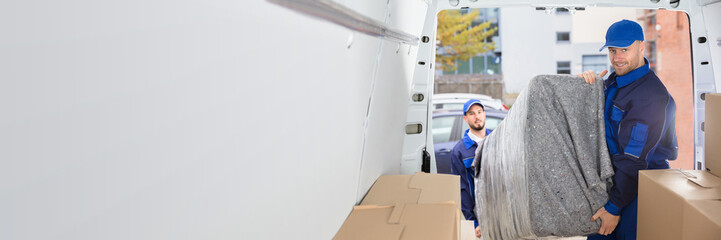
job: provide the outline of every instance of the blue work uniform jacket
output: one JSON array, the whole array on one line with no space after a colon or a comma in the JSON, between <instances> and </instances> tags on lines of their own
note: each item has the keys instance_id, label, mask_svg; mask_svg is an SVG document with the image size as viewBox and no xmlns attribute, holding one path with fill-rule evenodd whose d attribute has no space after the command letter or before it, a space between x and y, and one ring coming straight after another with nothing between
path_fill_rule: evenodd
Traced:
<instances>
[{"instance_id":1,"label":"blue work uniform jacket","mask_svg":"<svg viewBox=\"0 0 721 240\"><path fill-rule=\"evenodd\" d=\"M466 130L463 138L454 147L451 152L451 173L460 176L462 211L466 220L473 220L475 226L478 226L478 221L474 212L475 202L475 188L473 178L475 172L471 166L475 157L475 152L478 146L477 143L468 136L470 130ZM486 128L486 136L488 136L492 131Z\"/></svg>"},{"instance_id":2,"label":"blue work uniform jacket","mask_svg":"<svg viewBox=\"0 0 721 240\"><path fill-rule=\"evenodd\" d=\"M620 77L613 72L605 82L605 106L604 113L606 140L615 172L613 179L614 184L610 191L610 198L605 208L609 213L618 216L623 208L629 204L637 197L638 189L638 171L646 169L669 169L668 160L676 159L678 150L675 128L675 116L676 106L674 101L663 84L653 71L649 70L648 62L645 58L646 64Z\"/></svg>"}]
</instances>

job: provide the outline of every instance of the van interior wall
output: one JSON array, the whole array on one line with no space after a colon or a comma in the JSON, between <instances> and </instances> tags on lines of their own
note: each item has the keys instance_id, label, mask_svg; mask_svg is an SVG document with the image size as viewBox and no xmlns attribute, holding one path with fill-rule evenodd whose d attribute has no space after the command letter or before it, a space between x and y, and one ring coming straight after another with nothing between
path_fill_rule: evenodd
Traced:
<instances>
[{"instance_id":1,"label":"van interior wall","mask_svg":"<svg viewBox=\"0 0 721 240\"><path fill-rule=\"evenodd\" d=\"M721 28L714 24L715 23L721 22L721 1L717 1L703 7L703 18L706 25L707 32L706 36L706 42L710 48L710 56L704 55L708 60L699 59L709 63L703 66L704 70L702 70L705 75L695 76L696 77L703 77L707 79L715 78L715 83L713 87L717 93L721 87ZM691 40L696 44L703 46L696 38ZM712 68L709 70L705 69L707 68ZM694 47L698 47L695 44ZM708 80L703 82L709 82Z\"/></svg>"},{"instance_id":2,"label":"van interior wall","mask_svg":"<svg viewBox=\"0 0 721 240\"><path fill-rule=\"evenodd\" d=\"M306 16L265 1L172 2L155 0L112 2L76 1L71 4L41 0L4 6L0 15L0 80L0 108L3 112L0 121L0 213L0 232L3 239L330 239L379 174L397 174L399 170L410 83L417 48L399 44L357 33L334 24ZM422 1L345 2L351 9L419 37L427 4Z\"/></svg>"},{"instance_id":3,"label":"van interior wall","mask_svg":"<svg viewBox=\"0 0 721 240\"><path fill-rule=\"evenodd\" d=\"M721 60L721 27L714 23L721 22L721 2L717 1L707 1L704 6L697 8L695 12L689 14L691 36L693 66L694 84L694 125L695 163L695 169L701 170L705 170L704 147L715 147L705 145L704 138L703 126L705 119L705 100L700 96L704 93L710 93L719 92L719 87L721 87ZM699 23L701 22L705 23L705 26ZM702 37L706 41L701 41Z\"/></svg>"}]
</instances>

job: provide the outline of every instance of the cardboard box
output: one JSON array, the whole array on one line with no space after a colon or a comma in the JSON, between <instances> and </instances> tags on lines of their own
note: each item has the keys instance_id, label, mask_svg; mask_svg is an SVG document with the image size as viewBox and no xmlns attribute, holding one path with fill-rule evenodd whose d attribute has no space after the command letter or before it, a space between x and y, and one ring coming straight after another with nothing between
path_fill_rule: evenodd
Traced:
<instances>
[{"instance_id":1,"label":"cardboard box","mask_svg":"<svg viewBox=\"0 0 721 240\"><path fill-rule=\"evenodd\" d=\"M347 239L439 239L458 240L460 237L462 213L460 209L460 177L455 175L417 173L413 175L385 175L379 177L359 205L355 207L335 236L336 240Z\"/></svg>"},{"instance_id":2,"label":"cardboard box","mask_svg":"<svg viewBox=\"0 0 721 240\"><path fill-rule=\"evenodd\" d=\"M359 205L393 205L396 203L434 203L451 201L455 203L457 208L461 209L460 186L460 179L459 175L439 174L417 173L413 175L385 175L379 177Z\"/></svg>"},{"instance_id":3,"label":"cardboard box","mask_svg":"<svg viewBox=\"0 0 721 240\"><path fill-rule=\"evenodd\" d=\"M645 170L639 172L638 219L638 240L649 239L658 240L663 239L716 240L721 239L721 178L701 170L687 171L676 169L669 169L665 170Z\"/></svg>"},{"instance_id":4,"label":"cardboard box","mask_svg":"<svg viewBox=\"0 0 721 240\"><path fill-rule=\"evenodd\" d=\"M713 174L721 178L721 148L717 147L721 145L721 93L705 93L705 116L704 125L705 147L705 168Z\"/></svg>"},{"instance_id":5,"label":"cardboard box","mask_svg":"<svg viewBox=\"0 0 721 240\"><path fill-rule=\"evenodd\" d=\"M384 206L368 205L356 206L339 230L334 239L376 239L381 240L386 239L390 240L403 239L427 239L429 240L458 239L458 227L459 213L452 202L445 203L419 204L397 204L394 206Z\"/></svg>"}]
</instances>

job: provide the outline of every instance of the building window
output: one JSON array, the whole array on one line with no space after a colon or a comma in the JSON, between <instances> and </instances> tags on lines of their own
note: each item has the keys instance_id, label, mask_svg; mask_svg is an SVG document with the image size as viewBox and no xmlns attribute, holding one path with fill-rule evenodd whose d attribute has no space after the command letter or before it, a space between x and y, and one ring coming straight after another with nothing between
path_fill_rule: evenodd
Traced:
<instances>
[{"instance_id":1,"label":"building window","mask_svg":"<svg viewBox=\"0 0 721 240\"><path fill-rule=\"evenodd\" d=\"M607 69L607 60L606 62L607 56L605 55L583 55L582 58L582 71L584 72L588 70L591 70L598 74L599 73Z\"/></svg>"},{"instance_id":2,"label":"building window","mask_svg":"<svg viewBox=\"0 0 721 240\"><path fill-rule=\"evenodd\" d=\"M657 64L657 59L656 42L654 41L647 41L646 46L646 56L649 62L649 66L652 71L656 72Z\"/></svg>"},{"instance_id":3,"label":"building window","mask_svg":"<svg viewBox=\"0 0 721 240\"><path fill-rule=\"evenodd\" d=\"M570 68L570 61L560 61L558 62L557 63L557 74L569 74L571 73Z\"/></svg>"},{"instance_id":4,"label":"building window","mask_svg":"<svg viewBox=\"0 0 721 240\"><path fill-rule=\"evenodd\" d=\"M472 61L470 59L465 61L458 59L457 62L457 74L470 74L471 72Z\"/></svg>"},{"instance_id":5,"label":"building window","mask_svg":"<svg viewBox=\"0 0 721 240\"><path fill-rule=\"evenodd\" d=\"M569 43L570 41L570 32L557 32L557 43Z\"/></svg>"},{"instance_id":6,"label":"building window","mask_svg":"<svg viewBox=\"0 0 721 240\"><path fill-rule=\"evenodd\" d=\"M485 55L480 55L482 56L477 56L470 59L472 62L472 73L477 74L477 73L484 74L484 70L486 69L486 59Z\"/></svg>"},{"instance_id":7,"label":"building window","mask_svg":"<svg viewBox=\"0 0 721 240\"><path fill-rule=\"evenodd\" d=\"M657 21L656 20L656 12L655 10L651 10L648 15L648 25L656 27L655 26Z\"/></svg>"}]
</instances>

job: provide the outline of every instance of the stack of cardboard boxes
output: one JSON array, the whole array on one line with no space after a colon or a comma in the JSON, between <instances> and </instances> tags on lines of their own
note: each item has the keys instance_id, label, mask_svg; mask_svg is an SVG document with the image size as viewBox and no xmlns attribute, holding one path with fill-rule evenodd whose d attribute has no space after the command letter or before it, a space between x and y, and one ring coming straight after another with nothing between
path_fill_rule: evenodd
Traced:
<instances>
[{"instance_id":1,"label":"stack of cardboard boxes","mask_svg":"<svg viewBox=\"0 0 721 240\"><path fill-rule=\"evenodd\" d=\"M460 177L455 175L418 173L414 175L390 175L380 176L359 205L355 207L337 233L334 238L339 240L356 239L426 239L441 240L474 239L473 230L473 223L464 220L460 211ZM462 231L465 235L461 236Z\"/></svg>"},{"instance_id":2,"label":"stack of cardboard boxes","mask_svg":"<svg viewBox=\"0 0 721 240\"><path fill-rule=\"evenodd\" d=\"M689 171L676 169L662 170L649 170L641 171L639 175L638 220L638 239L642 240L647 239L661 240L662 239L717 240L721 239L721 94L706 94L706 110L704 127L705 143L705 161L706 169Z\"/></svg>"}]
</instances>

